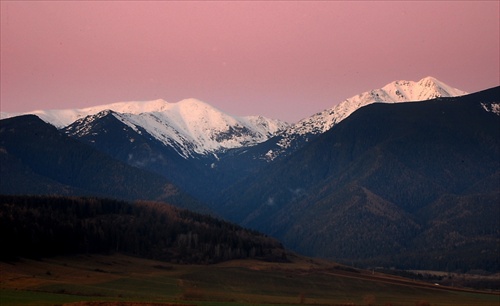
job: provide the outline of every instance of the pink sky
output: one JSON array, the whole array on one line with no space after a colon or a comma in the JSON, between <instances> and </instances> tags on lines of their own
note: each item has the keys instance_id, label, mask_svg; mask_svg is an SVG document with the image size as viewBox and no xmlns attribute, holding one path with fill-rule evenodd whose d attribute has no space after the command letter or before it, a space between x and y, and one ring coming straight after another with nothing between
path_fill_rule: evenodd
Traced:
<instances>
[{"instance_id":1,"label":"pink sky","mask_svg":"<svg viewBox=\"0 0 500 306\"><path fill-rule=\"evenodd\" d=\"M1 0L1 112L23 112L38 109L80 108L113 102L151 100L161 98L173 103L185 98L197 98L233 115L261 115L293 122L330 107L352 96L399 79L414 80L432 76L454 87L471 92L500 85L499 1L377 1L265 2L247 1L243 2L99 1L5 1Z\"/></svg>"}]
</instances>

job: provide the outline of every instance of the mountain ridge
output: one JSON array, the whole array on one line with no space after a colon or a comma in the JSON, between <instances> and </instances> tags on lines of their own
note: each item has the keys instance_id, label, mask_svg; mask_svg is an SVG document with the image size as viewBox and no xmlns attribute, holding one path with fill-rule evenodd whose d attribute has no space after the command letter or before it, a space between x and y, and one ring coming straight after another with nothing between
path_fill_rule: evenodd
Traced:
<instances>
[{"instance_id":1,"label":"mountain ridge","mask_svg":"<svg viewBox=\"0 0 500 306\"><path fill-rule=\"evenodd\" d=\"M126 175L131 183L111 183L115 169L105 168L104 157L85 159L80 158L84 150L61 150L63 141L47 143L47 135L76 139L126 164L160 174L182 190L209 203L211 211L243 225L250 226L282 239L298 250L326 257L375 263L374 258L383 258L384 265L397 259L409 266L424 262L419 255L430 242L434 255L445 254L442 258L425 258L425 263L437 269L448 269L447 260L455 270L466 253L467 267L498 271L498 263L490 258L498 248L498 227L491 215L484 215L487 209L492 214L497 214L500 193L498 189L499 167L498 120L499 86L485 91L458 97L438 97L428 101L409 103L371 103L357 109L326 131L316 135L305 133L306 137L283 158L265 161L251 150L273 149L269 140L258 144L244 142L245 137L255 137L244 125L227 124L228 133L203 134L215 141L230 143L239 137L242 147L199 153L193 149L194 143L186 140L184 148L172 141L168 147L138 121L153 119L160 126L165 126L160 112L118 113L108 110L82 118L64 129L57 130L52 124L50 134L20 124L18 128L1 128L0 132L5 133L0 139L3 177L10 177L8 171L17 170L25 179L29 168L39 167L51 180L41 184L64 192L69 178L78 183L93 184L99 181L107 184L107 189L116 185L127 193L137 177ZM188 108L197 112L207 121L225 122L205 104L188 101ZM405 99L419 93L416 89L405 95L402 88L414 88L412 84L399 82L391 88ZM177 112L179 120L170 122L178 131L188 124L183 115ZM12 154L21 147L15 134L21 131L28 133L21 145L22 154ZM454 246L461 246L460 237L467 237L467 249L457 251ZM142 184L146 189L154 186L150 175ZM7 180L1 180L12 188L27 187ZM59 161L74 159L59 172ZM438 94L439 90L432 89L433 79L428 79L425 87ZM6 125L21 118L0 120ZM203 121L197 122L194 130L206 125ZM471 226L459 228L460 221ZM475 249L485 253L472 255ZM153 194L154 200L165 195ZM377 94L368 92L368 98Z\"/></svg>"},{"instance_id":2,"label":"mountain ridge","mask_svg":"<svg viewBox=\"0 0 500 306\"><path fill-rule=\"evenodd\" d=\"M224 154L227 150L247 148L266 143L262 146L249 151L252 155L250 158L270 161L289 154L317 135L323 133L361 107L375 102L396 103L425 100L437 97L458 96L467 93L450 86L432 77L426 77L418 81L394 81L379 89L374 89L349 98L331 108L324 110L290 125L282 121L259 116L238 117L229 115L202 101L192 98L173 103L162 100L119 102L78 109L46 110L38 110L31 112L59 129L72 130L72 136L83 137L75 134L75 130L84 133L85 127L76 125L90 124L91 120L85 118L89 116L95 120L101 112L111 111L116 118L136 131L146 132L167 146L174 148L177 153L185 159L190 159L213 154L216 164L220 154ZM4 119L18 114L1 113ZM265 152L259 152L263 148L267 148ZM491 109L498 112L500 108Z\"/></svg>"},{"instance_id":3,"label":"mountain ridge","mask_svg":"<svg viewBox=\"0 0 500 306\"><path fill-rule=\"evenodd\" d=\"M36 194L45 195L49 194L96 196L129 200L146 199L168 202L178 206L200 211L208 211L205 205L183 191L164 177L149 171L132 166L82 142L71 138L33 114L0 120L0 171L2 178L0 182L0 194Z\"/></svg>"},{"instance_id":4,"label":"mountain ridge","mask_svg":"<svg viewBox=\"0 0 500 306\"><path fill-rule=\"evenodd\" d=\"M222 198L222 207L217 208L225 217L278 238L288 247L301 253L372 266L397 266L405 268L429 268L441 270L470 269L499 270L499 260L492 260L497 253L500 237L498 219L492 220L492 215L498 216L499 210L500 189L498 184L500 144L500 116L486 110L483 106L498 104L500 86L480 92L459 97L437 98L432 100L413 103L374 103L359 109L350 116L287 157L269 164L254 177L250 176L227 189ZM468 245L461 244L460 237L464 237Z\"/></svg>"},{"instance_id":5,"label":"mountain ridge","mask_svg":"<svg viewBox=\"0 0 500 306\"><path fill-rule=\"evenodd\" d=\"M409 81L394 81L381 89L369 91L349 99L330 109L307 118L292 126L260 117L232 117L201 101L194 99L188 99L175 103L168 103L162 100L143 102L116 103L99 109L112 108L116 109L82 118L61 129L71 137L82 141L103 151L124 162L161 174L185 190L193 193L195 197L216 201L220 190L226 189L242 177L253 175L272 161L283 158L291 154L344 119L358 108L376 101L383 101L387 103L406 102L408 99L455 95L465 93L431 77L427 77L417 82ZM122 123L122 127L108 119L103 118L107 113ZM110 147L121 148L119 151ZM183 161L173 155L178 155ZM105 120L106 124L99 122Z\"/></svg>"},{"instance_id":6,"label":"mountain ridge","mask_svg":"<svg viewBox=\"0 0 500 306\"><path fill-rule=\"evenodd\" d=\"M308 140L309 137L320 134L325 132L346 118L355 111L364 106L374 103L402 103L423 101L439 97L446 97L461 96L467 94L467 92L454 88L430 76L417 81L408 81L404 80L394 81L386 85L379 89L373 89L351 97L330 108L303 119L284 130L277 135L281 138L276 141L276 149L267 152L265 156L268 160L272 160L282 155L287 155L286 149L295 146L301 146L293 143L300 143Z\"/></svg>"},{"instance_id":7,"label":"mountain ridge","mask_svg":"<svg viewBox=\"0 0 500 306\"><path fill-rule=\"evenodd\" d=\"M253 145L266 140L289 124L284 122L260 116L252 116L238 117L229 115L202 101L195 99L186 99L173 104L160 99L150 101L136 102L121 102L80 109L52 110L41 110L29 112L60 129L91 121L85 118L91 116L94 120L100 117L102 112L112 111L117 119L134 129L140 126L151 135L168 146L174 145L180 155L186 158L191 158L198 154L205 155L236 147ZM17 114L1 114L7 118Z\"/></svg>"}]
</instances>

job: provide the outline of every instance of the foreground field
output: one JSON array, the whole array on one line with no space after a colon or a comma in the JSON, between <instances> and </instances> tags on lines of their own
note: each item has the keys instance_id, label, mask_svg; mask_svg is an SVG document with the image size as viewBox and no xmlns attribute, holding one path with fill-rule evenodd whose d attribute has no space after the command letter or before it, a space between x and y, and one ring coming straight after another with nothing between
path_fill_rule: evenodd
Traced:
<instances>
[{"instance_id":1,"label":"foreground field","mask_svg":"<svg viewBox=\"0 0 500 306\"><path fill-rule=\"evenodd\" d=\"M107 256L92 255L90 256L60 257L37 261L29 260L0 264L0 302L1 306L12 305L153 305L270 305L274 304L287 305L307 304L324 305L500 305L500 295L459 290L366 271L358 271L324 261L292 257L292 263L270 263L251 260L233 261L215 265L176 265L120 255Z\"/></svg>"}]
</instances>

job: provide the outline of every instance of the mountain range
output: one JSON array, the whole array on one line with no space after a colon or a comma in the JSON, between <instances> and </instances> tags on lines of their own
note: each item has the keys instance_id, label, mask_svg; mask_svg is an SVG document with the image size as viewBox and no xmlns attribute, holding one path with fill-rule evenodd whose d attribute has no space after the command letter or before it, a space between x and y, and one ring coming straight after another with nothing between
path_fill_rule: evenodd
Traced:
<instances>
[{"instance_id":1,"label":"mountain range","mask_svg":"<svg viewBox=\"0 0 500 306\"><path fill-rule=\"evenodd\" d=\"M379 89L372 90L350 98L331 108L306 118L294 124L290 124L260 116L240 117L231 116L201 101L194 99L188 99L175 103L169 103L163 100L139 102L122 102L79 109L53 110L39 110L31 112L70 136L95 148L127 164L160 174L194 196L209 201L217 201L220 190L226 189L242 177L255 174L271 161L288 156L316 137L344 119L358 108L377 102L394 103L428 99L438 97L460 96L466 93L431 77L427 77L417 82L409 81L395 81ZM18 115L2 113L2 118Z\"/></svg>"},{"instance_id":2,"label":"mountain range","mask_svg":"<svg viewBox=\"0 0 500 306\"><path fill-rule=\"evenodd\" d=\"M228 149L250 147L268 140L274 136L279 136L277 144L282 150L291 147L290 142L297 136L321 134L359 108L375 102L392 103L427 100L437 97L461 96L467 93L443 83L431 77L426 77L417 82L409 81L395 81L379 89L372 90L350 98L333 107L292 124L259 116L238 117L229 115L201 101L194 99L188 99L173 103L160 100L137 102L121 102L80 109L48 110L40 110L29 112L60 129L64 129L71 135L82 137L87 135L93 122L111 113L115 117L129 127L137 131L145 132L166 146L174 148L178 154L185 158L222 152ZM2 113L1 117L6 118L21 115L16 113ZM266 158L273 159L278 152L267 152Z\"/></svg>"},{"instance_id":3,"label":"mountain range","mask_svg":"<svg viewBox=\"0 0 500 306\"><path fill-rule=\"evenodd\" d=\"M459 269L461 265L487 270L499 268L500 225L498 217L500 212L500 116L487 110L500 102L500 87L481 92L456 98L439 98L423 102L394 104L376 103L362 108L287 158L273 163L254 176L247 177L226 191L221 201L223 216L248 227L256 228L276 237L292 248L306 254L353 262L449 270Z\"/></svg>"},{"instance_id":4,"label":"mountain range","mask_svg":"<svg viewBox=\"0 0 500 306\"><path fill-rule=\"evenodd\" d=\"M500 196L499 150L500 118L499 87L469 95L428 76L418 82L397 81L350 98L331 108L292 124L261 117L239 117L231 116L201 101L190 99L173 104L160 100L146 102L124 102L77 110L50 110L32 112L40 118L3 113L0 126L0 151L2 159L2 177L11 177L0 184L0 193L14 194L31 193L44 194L93 195L134 199L138 197L166 201L181 207L212 213L282 240L286 246L303 253L357 264L445 269L469 269L500 270L498 257L500 234L498 221ZM170 190L176 196L169 198L157 190Z\"/></svg>"},{"instance_id":5,"label":"mountain range","mask_svg":"<svg viewBox=\"0 0 500 306\"><path fill-rule=\"evenodd\" d=\"M185 158L214 153L232 148L252 145L265 140L288 125L278 120L273 120L260 116L235 117L227 114L201 101L194 99L186 99L173 104L160 99L159 100L139 102L122 102L80 109L54 110L41 110L29 112L60 129L65 127L71 135L86 136L89 132L89 125L110 113L118 120L132 129L140 133L145 132L166 146L174 148L178 154ZM3 118L12 116L12 114L2 114Z\"/></svg>"},{"instance_id":6,"label":"mountain range","mask_svg":"<svg viewBox=\"0 0 500 306\"><path fill-rule=\"evenodd\" d=\"M467 94L467 92L454 88L432 77L426 77L417 82L411 81L395 81L386 85L380 89L371 90L357 95L347 99L335 106L301 120L279 133L280 137L276 143L276 149L267 152L265 157L271 160L282 155L287 155L286 149L293 147L297 147L297 143L306 141L314 135L322 134L346 118L355 111L364 106L374 103L395 103L423 101L439 97L448 97L461 96Z\"/></svg>"}]
</instances>

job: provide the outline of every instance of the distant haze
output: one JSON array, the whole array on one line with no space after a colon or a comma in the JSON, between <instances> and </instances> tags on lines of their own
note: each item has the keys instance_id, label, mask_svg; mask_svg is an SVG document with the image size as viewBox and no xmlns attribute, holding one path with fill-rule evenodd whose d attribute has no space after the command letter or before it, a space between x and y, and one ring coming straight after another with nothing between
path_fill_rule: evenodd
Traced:
<instances>
[{"instance_id":1,"label":"distant haze","mask_svg":"<svg viewBox=\"0 0 500 306\"><path fill-rule=\"evenodd\" d=\"M394 80L418 80L427 76L432 76L456 88L472 92L500 85L500 1L494 1L309 1L243 2L163 1L1 1L1 112L23 112L38 109L56 109L79 108L116 102L163 99L172 103L187 98L199 99L233 115L260 115L293 122L330 107L356 94L382 86Z\"/></svg>"}]
</instances>

